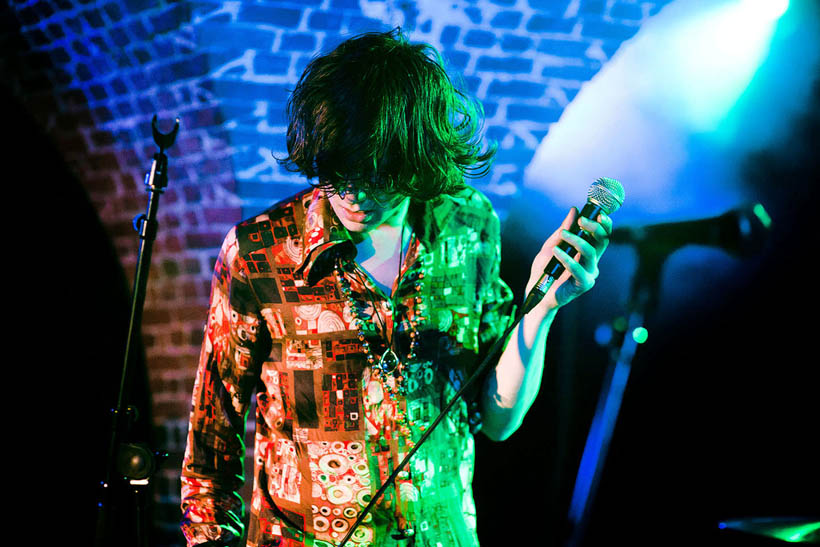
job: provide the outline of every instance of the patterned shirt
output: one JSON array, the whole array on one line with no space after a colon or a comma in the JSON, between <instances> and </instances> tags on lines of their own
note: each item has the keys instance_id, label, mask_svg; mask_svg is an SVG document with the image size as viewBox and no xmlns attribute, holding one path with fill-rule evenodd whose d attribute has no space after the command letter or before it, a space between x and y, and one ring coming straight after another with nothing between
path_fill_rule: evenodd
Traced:
<instances>
[{"instance_id":1,"label":"patterned shirt","mask_svg":"<svg viewBox=\"0 0 820 547\"><path fill-rule=\"evenodd\" d=\"M407 215L412 234L392 295L386 295L355 262L356 247L320 190L305 191L234 227L227 235L216 262L208 320L194 388L189 434L182 475L183 531L189 544L235 544L243 533L244 504L237 492L243 482L244 426L254 391L257 397L253 487L247 546L338 546L379 487L482 360L484 354L510 322L512 292L499 277L500 240L498 219L486 197L470 187L457 195L411 205ZM477 422L477 389L452 409L349 538L348 546L408 545L391 537L404 525L414 528L416 546L469 546L478 544L471 483L474 457L472 432ZM395 391L395 375L377 374L374 364L387 349L388 338L402 364L402 391Z\"/></svg>"}]
</instances>

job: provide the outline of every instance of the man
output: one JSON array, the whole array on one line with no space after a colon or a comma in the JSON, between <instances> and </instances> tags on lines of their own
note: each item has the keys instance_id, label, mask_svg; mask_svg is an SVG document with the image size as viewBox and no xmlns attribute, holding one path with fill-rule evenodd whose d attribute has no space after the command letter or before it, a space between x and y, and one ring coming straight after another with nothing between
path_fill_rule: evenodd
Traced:
<instances>
[{"instance_id":1,"label":"man","mask_svg":"<svg viewBox=\"0 0 820 547\"><path fill-rule=\"evenodd\" d=\"M453 87L432 47L408 43L397 31L352 38L308 65L289 102L288 156L282 163L313 180L313 187L236 226L227 236L216 264L209 317L194 391L190 430L183 468L183 530L190 545L237 545L242 535L242 502L236 493L243 481L244 425L254 389L257 393L254 481L247 546L337 545L349 534L349 545L478 545L472 492L473 432L479 429L494 440L504 440L516 430L539 390L546 334L558 308L592 287L611 227L609 218L578 219L592 243L567 232L577 213L572 209L559 229L547 240L532 265L531 287L554 252L567 271L514 332L490 373L443 420L357 527L350 531L373 496L510 323L512 293L499 277L499 222L487 199L462 183L463 177L485 172L493 153L480 151L480 109ZM564 240L580 251L575 261L554 246Z\"/></svg>"}]
</instances>

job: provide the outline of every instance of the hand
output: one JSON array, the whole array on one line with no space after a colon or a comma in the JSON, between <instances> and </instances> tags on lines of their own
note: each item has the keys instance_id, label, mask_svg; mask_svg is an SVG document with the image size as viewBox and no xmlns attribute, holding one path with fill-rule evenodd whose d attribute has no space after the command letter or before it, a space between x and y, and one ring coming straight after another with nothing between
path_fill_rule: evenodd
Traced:
<instances>
[{"instance_id":1,"label":"hand","mask_svg":"<svg viewBox=\"0 0 820 547\"><path fill-rule=\"evenodd\" d=\"M579 226L592 237L590 242L568 231L578 215L577 209L573 207L558 229L548 238L535 258L531 270L531 275L526 290L528 294L540 277L553 255L566 269L551 286L539 306L547 310L556 310L592 288L599 274L598 263L609 243L609 238L612 231L612 221L606 214L600 213L597 219L593 220L582 217L578 219ZM574 259L557 247L562 242L566 242L579 252Z\"/></svg>"}]
</instances>

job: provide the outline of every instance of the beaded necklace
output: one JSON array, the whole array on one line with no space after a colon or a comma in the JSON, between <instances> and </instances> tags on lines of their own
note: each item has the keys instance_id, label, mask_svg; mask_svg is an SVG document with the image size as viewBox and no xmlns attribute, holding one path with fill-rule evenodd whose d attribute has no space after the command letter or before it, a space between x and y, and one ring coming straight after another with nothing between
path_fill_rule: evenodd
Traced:
<instances>
[{"instance_id":1,"label":"beaded necklace","mask_svg":"<svg viewBox=\"0 0 820 547\"><path fill-rule=\"evenodd\" d=\"M414 309L412 314L408 314L407 321L409 326L410 346L406 359L402 360L396 352L396 308L391 295L388 299L393 317L390 333L376 306L376 300L369 289L360 269L352 260L343 260L339 258L336 263L334 270L341 293L348 302L357 332L358 337L366 354L366 360L372 371L391 395L406 394L405 370L408 364L416 359L416 352L419 342L418 328L423 318L421 314L424 308L422 297L424 272L420 271L416 277L414 285L415 294L412 299ZM344 276L344 272L354 272L360 283L368 293L368 299L373 311L372 317L379 321L386 340L385 349L377 359L372 347L367 338L367 333L377 333L376 325L364 315L365 306L354 298L350 283ZM401 270L404 260L404 226L402 227L397 288L402 284ZM412 244L413 233L409 244Z\"/></svg>"},{"instance_id":2,"label":"beaded necklace","mask_svg":"<svg viewBox=\"0 0 820 547\"><path fill-rule=\"evenodd\" d=\"M404 437L406 449L412 449L414 445L410 426L414 425L402 408L401 399L408 391L405 377L411 365L417 359L416 350L419 344L419 327L423 319L422 314L425 307L422 299L424 271L419 269L415 275L413 288L415 293L410 299L412 309L407 309L405 315L409 329L410 345L406 359L402 360L397 354L396 339L396 322L400 314L394 302L392 292L388 297L392 318L389 334L386 319L381 316L376 304L376 300L366 281L366 276L353 260L337 258L334 269L340 291L347 301L358 337L366 354L366 360L370 370L370 378L379 384L389 406L394 409L390 423L385 423L372 454L379 460L379 468L385 472L392 465L399 465L399 454L387 448L391 443L394 431ZM409 477L395 484L395 516L398 527L396 533L391 535L395 539L406 539L416 535L413 525L406 517L401 508L403 499L412 503L418 499L418 493ZM380 323L385 340L385 349L377 359L367 335L371 333L379 335L375 319ZM355 274L366 293L365 302L355 299L349 280L344 277L346 272ZM404 262L404 225L402 225L396 290L397 294L403 283L402 269ZM369 319L364 312L368 301L372 308L372 314ZM411 232L408 248L412 248L414 234Z\"/></svg>"}]
</instances>

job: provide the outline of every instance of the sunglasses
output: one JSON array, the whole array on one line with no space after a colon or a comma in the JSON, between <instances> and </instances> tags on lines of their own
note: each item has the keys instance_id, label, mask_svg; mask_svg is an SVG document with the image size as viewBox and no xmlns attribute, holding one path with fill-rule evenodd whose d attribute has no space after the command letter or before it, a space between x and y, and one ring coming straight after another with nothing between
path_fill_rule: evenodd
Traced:
<instances>
[{"instance_id":1,"label":"sunglasses","mask_svg":"<svg viewBox=\"0 0 820 547\"><path fill-rule=\"evenodd\" d=\"M367 199L371 200L382 207L389 207L393 206L399 201L404 199L403 195L383 190L368 188L363 190L354 182L347 182L341 187L336 185L328 184L329 188L325 190L328 195L337 194L342 200L348 195L357 195L362 191Z\"/></svg>"}]
</instances>

